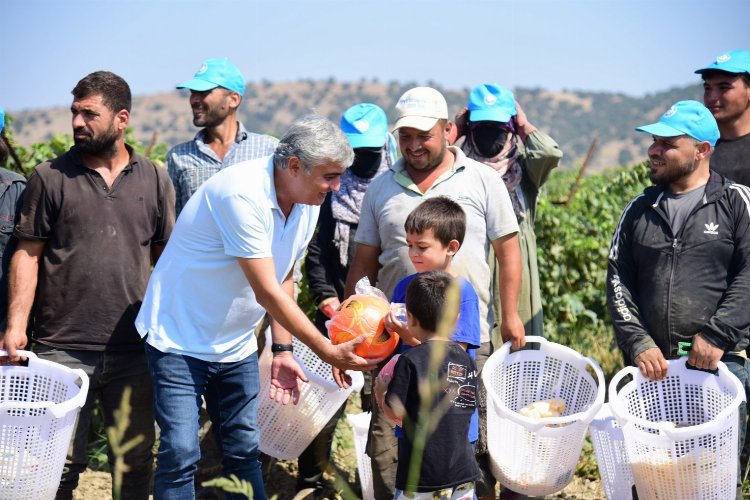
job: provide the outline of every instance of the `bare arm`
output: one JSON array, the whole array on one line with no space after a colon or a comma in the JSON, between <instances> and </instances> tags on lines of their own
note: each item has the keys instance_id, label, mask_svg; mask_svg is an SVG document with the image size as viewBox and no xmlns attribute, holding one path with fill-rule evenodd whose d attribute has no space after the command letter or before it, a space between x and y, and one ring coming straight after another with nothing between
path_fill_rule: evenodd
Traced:
<instances>
[{"instance_id":1,"label":"bare arm","mask_svg":"<svg viewBox=\"0 0 750 500\"><path fill-rule=\"evenodd\" d=\"M500 320L500 329L503 342L512 341L512 348L517 349L525 345L525 333L524 326L518 314L517 306L520 289L522 272L521 253L517 233L491 241L495 252L499 270L500 290L500 302L502 313Z\"/></svg>"},{"instance_id":2,"label":"bare arm","mask_svg":"<svg viewBox=\"0 0 750 500\"><path fill-rule=\"evenodd\" d=\"M11 361L18 361L19 357L16 353L17 349L23 349L28 343L26 332L35 294L38 278L39 263L44 247L44 242L40 242L20 239L11 260L9 274L9 297L8 324L0 343L0 347L7 350Z\"/></svg>"},{"instance_id":3,"label":"bare arm","mask_svg":"<svg viewBox=\"0 0 750 500\"><path fill-rule=\"evenodd\" d=\"M356 339L336 346L329 344L296 303L294 299L276 280L273 260L271 258L253 259L237 258L239 263L260 304L283 329L277 329L273 334L276 342L291 341L291 333L308 346L323 360L342 369L368 370L374 368L379 360L367 360L355 354L353 349L367 337L363 335Z\"/></svg>"},{"instance_id":4,"label":"bare arm","mask_svg":"<svg viewBox=\"0 0 750 500\"><path fill-rule=\"evenodd\" d=\"M348 297L354 293L356 284L362 277L367 276L373 286L375 286L379 267L379 262L380 248L358 243L356 249L355 255L348 271L344 297Z\"/></svg>"}]
</instances>

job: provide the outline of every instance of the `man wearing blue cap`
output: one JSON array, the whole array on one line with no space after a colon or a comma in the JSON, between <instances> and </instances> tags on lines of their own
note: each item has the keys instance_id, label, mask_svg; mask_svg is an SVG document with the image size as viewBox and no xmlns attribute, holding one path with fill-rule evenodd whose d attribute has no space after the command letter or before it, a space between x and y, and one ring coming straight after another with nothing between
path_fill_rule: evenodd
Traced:
<instances>
[{"instance_id":1,"label":"man wearing blue cap","mask_svg":"<svg viewBox=\"0 0 750 500\"><path fill-rule=\"evenodd\" d=\"M733 50L717 56L713 63L695 71L703 78L704 94L703 103L710 110L717 122L720 132L720 136L711 159L711 168L731 179L742 184L750 185L750 50Z\"/></svg>"},{"instance_id":2,"label":"man wearing blue cap","mask_svg":"<svg viewBox=\"0 0 750 500\"><path fill-rule=\"evenodd\" d=\"M386 113L378 106L370 103L359 103L347 109L341 117L340 126L353 149L355 156L352 165L343 173L339 190L329 193L321 207L316 233L308 246L305 267L310 292L317 307L315 323L321 333L327 336L326 322L339 307L343 299L347 273L356 248L354 237L358 226L363 197L372 180L387 170L395 163L399 156L395 140L388 130ZM328 465L334 429L340 415L340 411L330 421L298 459L298 473L297 490L302 492L311 488L320 492L326 487L322 482L322 475ZM369 372L364 372L366 379L362 401L365 412L369 410Z\"/></svg>"},{"instance_id":3,"label":"man wearing blue cap","mask_svg":"<svg viewBox=\"0 0 750 500\"><path fill-rule=\"evenodd\" d=\"M611 244L607 278L607 301L618 343L626 358L632 360L644 376L652 380L662 380L667 374L667 359L677 359L681 346L691 345L687 363L700 369L715 370L720 360L739 378L748 394L750 376L747 361L741 353L749 345L750 310L747 306L750 282L750 188L727 179L709 168L709 161L713 147L719 137L719 129L710 111L701 103L694 101L679 101L663 114L657 123L635 129L653 135L653 141L648 151L651 164L650 178L654 184L632 200L622 214ZM740 408L740 421L744 423L746 408L744 402ZM740 428L740 443L744 440L745 428L743 424ZM738 487L742 479L738 473Z\"/></svg>"},{"instance_id":4,"label":"man wearing blue cap","mask_svg":"<svg viewBox=\"0 0 750 500\"><path fill-rule=\"evenodd\" d=\"M0 168L0 257L1 261L0 270L0 332L6 329L8 301L7 293L8 285L8 279L7 275L11 257L16 245L16 240L11 237L14 228L19 216L26 180L23 176L4 168ZM0 165L4 165L9 155L3 136L0 140ZM0 135L4 128L4 110L0 107Z\"/></svg>"},{"instance_id":5,"label":"man wearing blue cap","mask_svg":"<svg viewBox=\"0 0 750 500\"><path fill-rule=\"evenodd\" d=\"M176 211L178 216L187 201L203 182L220 170L232 164L273 154L278 140L272 137L248 132L237 118L237 111L245 92L245 81L238 68L225 57L205 60L192 79L177 86L178 89L189 89L194 126L205 127L198 132L193 140L175 146L167 155L167 167L176 191Z\"/></svg>"}]
</instances>

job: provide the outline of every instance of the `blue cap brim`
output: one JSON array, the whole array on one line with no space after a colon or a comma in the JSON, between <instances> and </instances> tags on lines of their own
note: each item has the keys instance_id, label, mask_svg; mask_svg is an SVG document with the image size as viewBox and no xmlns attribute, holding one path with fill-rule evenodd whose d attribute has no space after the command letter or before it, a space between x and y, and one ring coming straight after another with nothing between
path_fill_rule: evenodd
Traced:
<instances>
[{"instance_id":1,"label":"blue cap brim","mask_svg":"<svg viewBox=\"0 0 750 500\"><path fill-rule=\"evenodd\" d=\"M176 88L180 89L184 88L197 91L205 91L210 90L219 86L219 85L205 80L199 79L194 78L177 86Z\"/></svg>"},{"instance_id":2,"label":"blue cap brim","mask_svg":"<svg viewBox=\"0 0 750 500\"><path fill-rule=\"evenodd\" d=\"M345 134L352 148L369 147L367 148L382 147L385 145L386 138L383 134L382 138L371 135L367 136L362 134Z\"/></svg>"},{"instance_id":3,"label":"blue cap brim","mask_svg":"<svg viewBox=\"0 0 750 500\"><path fill-rule=\"evenodd\" d=\"M674 137L684 135L690 135L685 132L674 128L669 126L662 123L653 123L655 124L646 125L638 127L634 130L638 131L648 133L655 136L664 137Z\"/></svg>"},{"instance_id":4,"label":"blue cap brim","mask_svg":"<svg viewBox=\"0 0 750 500\"><path fill-rule=\"evenodd\" d=\"M717 71L735 74L750 73L747 68L743 67L728 65L730 64L718 65L714 64L697 70L693 73L700 74L711 71Z\"/></svg>"},{"instance_id":5,"label":"blue cap brim","mask_svg":"<svg viewBox=\"0 0 750 500\"><path fill-rule=\"evenodd\" d=\"M484 121L489 121L505 123L509 122L513 116L504 110L496 109L480 109L470 111L470 115L469 120L473 122Z\"/></svg>"}]
</instances>

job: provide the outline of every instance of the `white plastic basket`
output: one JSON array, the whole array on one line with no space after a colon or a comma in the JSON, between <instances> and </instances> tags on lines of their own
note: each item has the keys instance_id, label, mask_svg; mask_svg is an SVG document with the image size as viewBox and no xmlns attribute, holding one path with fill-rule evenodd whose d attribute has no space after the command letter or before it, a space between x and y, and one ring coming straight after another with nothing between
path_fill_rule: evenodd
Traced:
<instances>
[{"instance_id":1,"label":"white plastic basket","mask_svg":"<svg viewBox=\"0 0 750 500\"><path fill-rule=\"evenodd\" d=\"M506 343L487 360L482 372L482 378L487 391L487 438L492 472L500 483L516 492L531 496L544 496L562 490L572 479L582 448L588 425L603 404L605 389L603 371L593 359L584 357L570 348L550 342L541 337L530 336L526 338L527 343L539 343L539 350L523 350L510 353L510 342ZM552 398L561 398L565 403L565 409L561 417L535 419L520 415L518 411L529 404ZM596 380L587 370L594 370Z\"/></svg>"},{"instance_id":2,"label":"white plastic basket","mask_svg":"<svg viewBox=\"0 0 750 500\"><path fill-rule=\"evenodd\" d=\"M355 371L350 372L352 383L347 389L341 389L334 381L330 365L322 360L307 346L295 338L293 339L294 355L302 367L310 382L301 384L300 397L297 406L291 403L284 405L277 403L269 398L270 379L272 358L270 346L271 342L270 328L266 333L267 344L259 358L260 382L258 424L260 431L259 449L264 453L281 460L289 460L297 458L313 440L340 407L345 403L351 392L361 390L363 383L362 373Z\"/></svg>"},{"instance_id":3,"label":"white plastic basket","mask_svg":"<svg viewBox=\"0 0 750 500\"><path fill-rule=\"evenodd\" d=\"M27 351L18 351L20 355L28 358L28 366L0 366L0 499L54 499L59 484L77 415L86 400L89 383L87 375L81 369L71 369L60 364L38 358L34 353ZM0 350L0 357L8 354Z\"/></svg>"},{"instance_id":4,"label":"white plastic basket","mask_svg":"<svg viewBox=\"0 0 750 500\"><path fill-rule=\"evenodd\" d=\"M353 431L355 450L357 458L357 466L360 482L362 497L363 500L375 500L374 494L371 463L370 457L366 453L366 445L371 416L370 412L363 412L356 414L347 414L347 419Z\"/></svg>"},{"instance_id":5,"label":"white plastic basket","mask_svg":"<svg viewBox=\"0 0 750 500\"><path fill-rule=\"evenodd\" d=\"M610 410L609 403L604 403L589 426L589 431L597 461L601 480L608 500L631 500L633 481L631 469L627 457L622 430Z\"/></svg>"},{"instance_id":6,"label":"white plastic basket","mask_svg":"<svg viewBox=\"0 0 750 500\"><path fill-rule=\"evenodd\" d=\"M668 376L660 381L649 381L634 367L625 367L611 380L609 391L610 407L622 429L635 484L639 497L673 500L710 499L723 500L734 498L736 494L738 467L738 407L745 399L744 390L739 380L720 361L717 375L688 368L684 359L669 361ZM627 374L634 378L617 391L618 384Z\"/></svg>"}]
</instances>

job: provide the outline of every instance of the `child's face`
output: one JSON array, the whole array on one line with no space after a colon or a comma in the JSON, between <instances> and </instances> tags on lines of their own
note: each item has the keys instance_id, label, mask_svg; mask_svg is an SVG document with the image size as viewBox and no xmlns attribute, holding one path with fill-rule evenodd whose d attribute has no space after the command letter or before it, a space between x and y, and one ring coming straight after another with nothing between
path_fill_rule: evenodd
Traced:
<instances>
[{"instance_id":1,"label":"child's face","mask_svg":"<svg viewBox=\"0 0 750 500\"><path fill-rule=\"evenodd\" d=\"M428 229L421 233L407 233L406 238L409 251L409 257L417 272L420 273L433 270L445 270L449 269L451 259L457 250L452 248L458 244L457 240L452 240L448 246L444 246L434 235L432 229Z\"/></svg>"}]
</instances>

